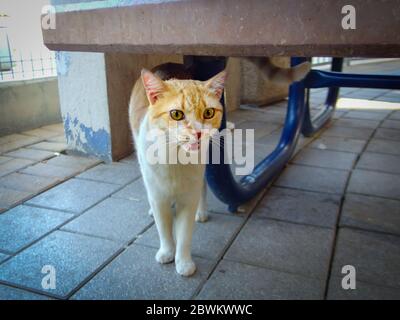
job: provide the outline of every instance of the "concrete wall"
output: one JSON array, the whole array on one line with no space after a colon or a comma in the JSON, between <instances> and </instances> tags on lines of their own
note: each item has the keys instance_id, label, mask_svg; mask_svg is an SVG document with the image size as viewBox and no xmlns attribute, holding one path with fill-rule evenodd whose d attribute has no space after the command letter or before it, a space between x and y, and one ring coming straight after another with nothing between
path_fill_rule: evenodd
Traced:
<instances>
[{"instance_id":1,"label":"concrete wall","mask_svg":"<svg viewBox=\"0 0 400 320\"><path fill-rule=\"evenodd\" d=\"M37 128L46 125L61 122L61 118L59 102L57 78L50 78L23 81L0 83L0 136L31 129Z\"/></svg>"}]
</instances>

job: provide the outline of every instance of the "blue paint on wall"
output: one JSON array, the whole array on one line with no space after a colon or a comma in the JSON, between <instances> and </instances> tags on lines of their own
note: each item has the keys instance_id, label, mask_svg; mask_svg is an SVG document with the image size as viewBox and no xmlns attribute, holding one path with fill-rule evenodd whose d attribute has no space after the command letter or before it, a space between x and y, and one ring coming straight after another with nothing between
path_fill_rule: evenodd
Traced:
<instances>
[{"instance_id":1,"label":"blue paint on wall","mask_svg":"<svg viewBox=\"0 0 400 320\"><path fill-rule=\"evenodd\" d=\"M67 52L60 51L56 52L57 74L60 76L66 76L68 73L71 62L71 58L69 53Z\"/></svg>"},{"instance_id":2,"label":"blue paint on wall","mask_svg":"<svg viewBox=\"0 0 400 320\"><path fill-rule=\"evenodd\" d=\"M111 150L111 137L109 132L104 129L94 130L80 122L76 117L72 118L68 113L64 120L64 126L68 142L74 144L77 150L83 151L88 154L95 156L103 160L109 161L112 159Z\"/></svg>"}]
</instances>

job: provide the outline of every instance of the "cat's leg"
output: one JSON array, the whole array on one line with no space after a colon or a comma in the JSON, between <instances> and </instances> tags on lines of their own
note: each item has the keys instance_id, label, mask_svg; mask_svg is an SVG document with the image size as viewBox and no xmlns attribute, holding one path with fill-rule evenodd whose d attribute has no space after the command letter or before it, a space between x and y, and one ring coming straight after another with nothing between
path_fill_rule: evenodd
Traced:
<instances>
[{"instance_id":1,"label":"cat's leg","mask_svg":"<svg viewBox=\"0 0 400 320\"><path fill-rule=\"evenodd\" d=\"M190 276L196 271L196 267L192 259L191 254L192 237L194 225L197 206L199 198L195 199L192 199L192 201L185 201L185 203L179 203L177 207L175 222L174 227L175 227L176 245L176 251L175 258L176 270L180 275L185 276Z\"/></svg>"},{"instance_id":2,"label":"cat's leg","mask_svg":"<svg viewBox=\"0 0 400 320\"><path fill-rule=\"evenodd\" d=\"M160 247L156 255L156 259L158 262L163 264L172 262L174 260L175 252L175 245L173 237L173 218L170 201L164 200L152 200L151 203L151 207L150 211L152 211L154 218L159 237L160 243Z\"/></svg>"},{"instance_id":3,"label":"cat's leg","mask_svg":"<svg viewBox=\"0 0 400 320\"><path fill-rule=\"evenodd\" d=\"M197 208L196 216L195 218L197 222L205 222L208 220L207 203L207 184L205 180L204 180L201 197L200 198L199 204Z\"/></svg>"}]
</instances>

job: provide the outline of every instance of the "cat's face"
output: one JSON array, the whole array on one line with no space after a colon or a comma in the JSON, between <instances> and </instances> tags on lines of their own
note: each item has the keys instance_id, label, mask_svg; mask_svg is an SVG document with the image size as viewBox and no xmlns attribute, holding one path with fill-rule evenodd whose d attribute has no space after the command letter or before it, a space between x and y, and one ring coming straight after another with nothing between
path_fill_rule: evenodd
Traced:
<instances>
[{"instance_id":1,"label":"cat's face","mask_svg":"<svg viewBox=\"0 0 400 320\"><path fill-rule=\"evenodd\" d=\"M201 147L201 143L208 143L211 133L220 127L223 113L223 109L220 100L223 90L226 74L224 71L209 80L204 82L192 80L177 80L175 79L164 81L145 69L142 73L142 79L148 99L150 103L148 117L152 128L161 130L165 133L169 145L175 145L179 148L183 148L187 152L197 152Z\"/></svg>"}]
</instances>

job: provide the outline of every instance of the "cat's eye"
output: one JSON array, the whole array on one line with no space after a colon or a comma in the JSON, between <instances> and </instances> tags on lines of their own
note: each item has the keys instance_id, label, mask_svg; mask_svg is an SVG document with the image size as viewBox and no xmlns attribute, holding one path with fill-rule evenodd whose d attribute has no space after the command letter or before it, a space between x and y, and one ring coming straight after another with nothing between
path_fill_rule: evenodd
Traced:
<instances>
[{"instance_id":1,"label":"cat's eye","mask_svg":"<svg viewBox=\"0 0 400 320\"><path fill-rule=\"evenodd\" d=\"M210 119L214 117L215 113L215 109L213 108L208 108L204 110L203 115L204 119Z\"/></svg>"},{"instance_id":2,"label":"cat's eye","mask_svg":"<svg viewBox=\"0 0 400 320\"><path fill-rule=\"evenodd\" d=\"M175 110L171 110L170 113L171 118L176 121L180 121L184 119L185 117L184 112L180 110L174 109Z\"/></svg>"}]
</instances>

